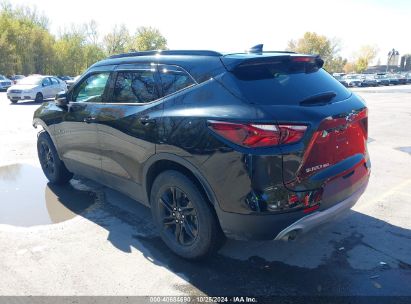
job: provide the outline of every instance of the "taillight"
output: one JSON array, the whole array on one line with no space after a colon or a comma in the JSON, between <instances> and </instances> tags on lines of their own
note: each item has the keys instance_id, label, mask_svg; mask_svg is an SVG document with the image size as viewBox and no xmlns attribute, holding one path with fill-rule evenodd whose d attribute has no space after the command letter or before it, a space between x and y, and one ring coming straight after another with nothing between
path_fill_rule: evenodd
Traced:
<instances>
[{"instance_id":1,"label":"taillight","mask_svg":"<svg viewBox=\"0 0 411 304\"><path fill-rule=\"evenodd\" d=\"M302 57L291 57L291 60L295 62L314 62L315 60L315 58L311 57L303 56L305 57L300 56Z\"/></svg>"},{"instance_id":2,"label":"taillight","mask_svg":"<svg viewBox=\"0 0 411 304\"><path fill-rule=\"evenodd\" d=\"M311 56L291 56L290 58L292 62L300 63L304 63L313 64L318 68L322 68L324 63L324 61L318 56L315 57Z\"/></svg>"},{"instance_id":3,"label":"taillight","mask_svg":"<svg viewBox=\"0 0 411 304\"><path fill-rule=\"evenodd\" d=\"M228 140L238 145L251 148L275 146L285 144L289 144L297 142L304 136L307 126L302 125L282 124L278 125L274 124L257 124L255 123L245 124L217 121L208 121L208 125L211 130Z\"/></svg>"}]
</instances>

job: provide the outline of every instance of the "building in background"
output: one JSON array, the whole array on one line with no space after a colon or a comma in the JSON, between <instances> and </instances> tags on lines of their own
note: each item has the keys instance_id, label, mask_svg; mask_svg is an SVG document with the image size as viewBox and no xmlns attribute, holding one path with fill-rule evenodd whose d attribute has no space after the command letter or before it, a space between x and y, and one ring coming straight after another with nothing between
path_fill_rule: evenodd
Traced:
<instances>
[{"instance_id":1,"label":"building in background","mask_svg":"<svg viewBox=\"0 0 411 304\"><path fill-rule=\"evenodd\" d=\"M399 51L393 48L392 50L388 52L387 57L387 64L384 65L378 64L374 66L369 66L365 72L366 73L377 73L396 72L411 71L411 54L407 54L400 57L400 55Z\"/></svg>"},{"instance_id":2,"label":"building in background","mask_svg":"<svg viewBox=\"0 0 411 304\"><path fill-rule=\"evenodd\" d=\"M403 70L398 66L391 66L387 67L387 65L376 65L374 66L370 66L363 72L366 74L383 73L392 72L397 73Z\"/></svg>"},{"instance_id":3,"label":"building in background","mask_svg":"<svg viewBox=\"0 0 411 304\"><path fill-rule=\"evenodd\" d=\"M388 54L387 63L388 66L399 66L399 61L400 55L398 51L393 48Z\"/></svg>"},{"instance_id":4,"label":"building in background","mask_svg":"<svg viewBox=\"0 0 411 304\"><path fill-rule=\"evenodd\" d=\"M407 54L401 57L400 68L403 71L411 71L411 54Z\"/></svg>"}]
</instances>

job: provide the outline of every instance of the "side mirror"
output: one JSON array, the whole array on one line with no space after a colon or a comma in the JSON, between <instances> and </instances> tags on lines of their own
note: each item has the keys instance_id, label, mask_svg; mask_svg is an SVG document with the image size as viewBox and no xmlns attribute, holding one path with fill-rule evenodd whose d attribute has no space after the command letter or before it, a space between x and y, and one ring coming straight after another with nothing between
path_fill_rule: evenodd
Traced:
<instances>
[{"instance_id":1,"label":"side mirror","mask_svg":"<svg viewBox=\"0 0 411 304\"><path fill-rule=\"evenodd\" d=\"M61 106L66 106L68 105L67 94L63 91L56 94L55 99L55 101L56 105Z\"/></svg>"}]
</instances>

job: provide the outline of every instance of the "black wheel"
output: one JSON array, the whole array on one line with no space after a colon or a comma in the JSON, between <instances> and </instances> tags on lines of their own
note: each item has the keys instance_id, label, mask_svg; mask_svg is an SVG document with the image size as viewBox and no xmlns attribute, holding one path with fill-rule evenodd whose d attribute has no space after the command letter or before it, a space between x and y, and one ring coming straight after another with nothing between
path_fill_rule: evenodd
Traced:
<instances>
[{"instance_id":1,"label":"black wheel","mask_svg":"<svg viewBox=\"0 0 411 304\"><path fill-rule=\"evenodd\" d=\"M40 103L42 103L44 98L43 97L42 93L37 93L35 98L35 102Z\"/></svg>"},{"instance_id":2,"label":"black wheel","mask_svg":"<svg viewBox=\"0 0 411 304\"><path fill-rule=\"evenodd\" d=\"M15 104L19 101L14 99L13 101L13 99L9 101L11 101L11 103Z\"/></svg>"},{"instance_id":3,"label":"black wheel","mask_svg":"<svg viewBox=\"0 0 411 304\"><path fill-rule=\"evenodd\" d=\"M44 173L47 178L51 183L56 184L62 184L66 183L73 177L72 173L68 171L64 164L60 159L58 155L55 147L50 137L47 132L42 131L38 137L37 146L38 155L41 166Z\"/></svg>"},{"instance_id":4,"label":"black wheel","mask_svg":"<svg viewBox=\"0 0 411 304\"><path fill-rule=\"evenodd\" d=\"M214 253L223 245L224 237L211 205L203 196L197 186L184 175L176 171L165 171L158 176L154 182L152 188L150 201L153 218L162 239L170 249L178 255L187 259L201 259Z\"/></svg>"}]
</instances>

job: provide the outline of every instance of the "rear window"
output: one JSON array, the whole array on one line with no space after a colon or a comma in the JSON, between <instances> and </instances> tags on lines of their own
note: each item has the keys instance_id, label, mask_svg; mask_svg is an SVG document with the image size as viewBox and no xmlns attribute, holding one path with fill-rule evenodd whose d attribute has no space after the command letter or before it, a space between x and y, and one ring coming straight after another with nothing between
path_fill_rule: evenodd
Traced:
<instances>
[{"instance_id":1,"label":"rear window","mask_svg":"<svg viewBox=\"0 0 411 304\"><path fill-rule=\"evenodd\" d=\"M312 96L327 92L332 92L336 94L332 102L347 99L351 94L343 85L328 73L325 70L310 66L307 68L307 63L291 63L288 61L280 61L271 63L240 66L232 72L235 76L241 92L252 103L264 105L287 104L296 104Z\"/></svg>"},{"instance_id":2,"label":"rear window","mask_svg":"<svg viewBox=\"0 0 411 304\"><path fill-rule=\"evenodd\" d=\"M59 81L55 78L50 78L53 85L59 84Z\"/></svg>"}]
</instances>

